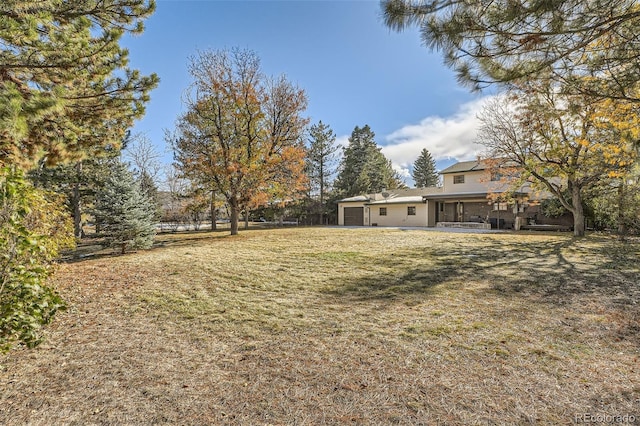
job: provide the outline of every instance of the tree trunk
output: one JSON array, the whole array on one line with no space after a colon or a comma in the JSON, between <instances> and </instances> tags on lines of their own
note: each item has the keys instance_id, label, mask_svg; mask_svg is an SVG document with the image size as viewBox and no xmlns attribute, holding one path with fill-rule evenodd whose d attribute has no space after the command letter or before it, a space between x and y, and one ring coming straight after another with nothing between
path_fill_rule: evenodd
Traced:
<instances>
[{"instance_id":1,"label":"tree trunk","mask_svg":"<svg viewBox=\"0 0 640 426\"><path fill-rule=\"evenodd\" d=\"M320 168L321 166L320 175L320 225L324 225L324 165L322 161L321 160Z\"/></svg>"},{"instance_id":2,"label":"tree trunk","mask_svg":"<svg viewBox=\"0 0 640 426\"><path fill-rule=\"evenodd\" d=\"M624 241L628 230L627 229L625 217L625 182L623 178L618 189L618 213L617 211L618 238L620 241Z\"/></svg>"},{"instance_id":3,"label":"tree trunk","mask_svg":"<svg viewBox=\"0 0 640 426\"><path fill-rule=\"evenodd\" d=\"M581 237L585 235L585 220L584 211L582 203L582 195L579 186L573 186L571 191L572 193L573 214L574 222L574 236Z\"/></svg>"},{"instance_id":4,"label":"tree trunk","mask_svg":"<svg viewBox=\"0 0 640 426\"><path fill-rule=\"evenodd\" d=\"M73 188L72 196L71 200L73 212L74 232L74 236L79 239L85 236L82 227L82 222L80 201L80 183L79 181L82 170L82 163L78 162L76 165L76 178L79 180L74 183Z\"/></svg>"},{"instance_id":5,"label":"tree trunk","mask_svg":"<svg viewBox=\"0 0 640 426\"><path fill-rule=\"evenodd\" d=\"M230 222L231 231L231 235L238 235L238 227L239 215L240 209L237 200L233 199L229 201L229 206L231 215Z\"/></svg>"},{"instance_id":6,"label":"tree trunk","mask_svg":"<svg viewBox=\"0 0 640 426\"><path fill-rule=\"evenodd\" d=\"M73 187L73 192L71 201L73 210L74 234L75 237L79 239L83 237L83 233L81 219L80 197L79 192L79 183L75 183Z\"/></svg>"},{"instance_id":7,"label":"tree trunk","mask_svg":"<svg viewBox=\"0 0 640 426\"><path fill-rule=\"evenodd\" d=\"M217 230L216 216L215 201L215 193L213 190L211 193L210 206L210 210L211 230L213 231Z\"/></svg>"}]
</instances>

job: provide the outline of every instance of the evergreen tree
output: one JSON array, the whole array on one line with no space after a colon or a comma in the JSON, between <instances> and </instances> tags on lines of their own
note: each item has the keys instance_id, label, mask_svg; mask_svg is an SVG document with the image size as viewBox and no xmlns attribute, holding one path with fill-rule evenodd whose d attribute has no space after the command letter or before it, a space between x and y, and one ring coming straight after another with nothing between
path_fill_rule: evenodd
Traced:
<instances>
[{"instance_id":1,"label":"evergreen tree","mask_svg":"<svg viewBox=\"0 0 640 426\"><path fill-rule=\"evenodd\" d=\"M428 150L424 148L415 162L413 167L412 176L415 182L415 186L418 188L437 186L439 181L438 172L437 174L435 161Z\"/></svg>"},{"instance_id":2,"label":"evergreen tree","mask_svg":"<svg viewBox=\"0 0 640 426\"><path fill-rule=\"evenodd\" d=\"M339 148L335 143L336 138L334 133L330 127L319 121L319 123L310 127L309 134L309 147L307 151L307 172L310 182L310 191L312 196L317 195L320 207L320 223L324 223L324 214L327 209L325 204L331 184L331 179L336 171L336 161L337 157L336 153Z\"/></svg>"},{"instance_id":3,"label":"evergreen tree","mask_svg":"<svg viewBox=\"0 0 640 426\"><path fill-rule=\"evenodd\" d=\"M120 143L120 147L109 145L91 157L71 164L62 164L52 167L43 162L38 167L29 173L29 178L36 187L55 192L64 196L73 219L74 225L74 234L77 239L85 236L82 227L83 215L87 215L94 204L96 195L104 186L106 180L110 175L113 162L121 153L120 148L125 149L131 140L130 132L126 132L124 140Z\"/></svg>"},{"instance_id":4,"label":"evergreen tree","mask_svg":"<svg viewBox=\"0 0 640 426\"><path fill-rule=\"evenodd\" d=\"M403 186L398 174L393 170L391 162L381 152L375 141L375 134L367 124L363 127L355 127L349 140L349 145L344 148L340 171L335 183L335 188L342 196L346 197L382 191L384 189L394 189Z\"/></svg>"},{"instance_id":5,"label":"evergreen tree","mask_svg":"<svg viewBox=\"0 0 640 426\"><path fill-rule=\"evenodd\" d=\"M443 53L446 64L455 70L460 81L478 89L492 83L518 85L534 80L560 84L564 93L595 95L596 98L623 99L640 102L640 8L637 0L584 0L524 1L498 0L489 2L474 0L443 2L439 0L381 0L385 24L392 29L399 30L414 26L419 26L424 45Z\"/></svg>"},{"instance_id":6,"label":"evergreen tree","mask_svg":"<svg viewBox=\"0 0 640 426\"><path fill-rule=\"evenodd\" d=\"M586 200L592 207L594 215L594 225L596 229L617 229L619 238L623 241L631 233L640 236L640 164L636 164L634 168L622 177L608 179L602 182L585 196Z\"/></svg>"},{"instance_id":7,"label":"evergreen tree","mask_svg":"<svg viewBox=\"0 0 640 426\"><path fill-rule=\"evenodd\" d=\"M154 220L156 213L155 206L142 192L140 185L122 162L114 160L111 172L104 188L97 196L95 210L96 223L104 234L108 245L120 247L122 255L129 249L145 249L151 247L156 230Z\"/></svg>"},{"instance_id":8,"label":"evergreen tree","mask_svg":"<svg viewBox=\"0 0 640 426\"><path fill-rule=\"evenodd\" d=\"M41 232L37 229L63 229L60 234L72 232L62 225L62 214L53 203L34 202L34 195L43 191L30 191L23 181L23 173L39 165L76 164L74 172L80 175L83 159L93 158L110 146L118 146L135 119L142 116L149 92L159 82L156 74L146 77L128 67L128 52L118 44L125 33L140 34L143 30L142 21L152 13L155 7L155 0L40 0L1 0L0 5L0 173L1 186L9 182L11 204L19 208L9 217L0 214L0 228L12 233L8 238L0 235L0 243L19 244L8 251L3 246L0 257L9 259L15 265L0 265L0 270L9 273L10 282L3 276L0 290L18 289L8 304L4 305L0 314L0 340L8 335L29 345L38 343L31 332L38 323L46 323L58 302L45 294L50 291L42 284L47 275L46 268L56 250L44 250L48 246L55 246L61 237L53 232ZM73 183L73 199L80 198L80 179ZM28 214L30 206L32 212L43 207L43 214Z\"/></svg>"},{"instance_id":9,"label":"evergreen tree","mask_svg":"<svg viewBox=\"0 0 640 426\"><path fill-rule=\"evenodd\" d=\"M162 215L159 198L157 181L162 167L160 160L161 155L156 149L148 138L143 135L137 135L132 138L129 134L123 143L122 152L129 165L135 178L139 184L143 195L147 197L152 203L156 212L155 218L159 220Z\"/></svg>"},{"instance_id":10,"label":"evergreen tree","mask_svg":"<svg viewBox=\"0 0 640 426\"><path fill-rule=\"evenodd\" d=\"M118 44L125 33L140 34L143 30L142 21L152 13L155 7L154 0L105 0L63 1L3 0L0 4L0 140L0 165L17 165L24 170L30 169L43 160L50 164L74 162L93 155L107 145L118 145L122 140L125 132L144 112L144 105L149 99L148 92L157 85L158 79L155 75L146 77L128 67L128 52Z\"/></svg>"},{"instance_id":11,"label":"evergreen tree","mask_svg":"<svg viewBox=\"0 0 640 426\"><path fill-rule=\"evenodd\" d=\"M140 188L141 193L149 202L154 212L154 220L159 220L162 214L159 197L158 188L154 180L150 175L143 171L136 178Z\"/></svg>"}]
</instances>

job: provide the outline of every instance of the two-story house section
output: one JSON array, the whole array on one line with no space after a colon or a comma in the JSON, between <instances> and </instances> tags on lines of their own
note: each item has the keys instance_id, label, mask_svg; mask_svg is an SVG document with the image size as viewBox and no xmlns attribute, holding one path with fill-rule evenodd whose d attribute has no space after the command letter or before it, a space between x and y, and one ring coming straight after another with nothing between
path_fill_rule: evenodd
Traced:
<instances>
[{"instance_id":1,"label":"two-story house section","mask_svg":"<svg viewBox=\"0 0 640 426\"><path fill-rule=\"evenodd\" d=\"M476 160L457 163L441 171L443 190L441 194L430 196L429 201L435 202L436 216L436 223L459 222L483 222L490 223L493 228L500 227L512 227L518 210L523 210L526 205L514 203L510 205L504 202L490 202L490 195L496 196L508 189L508 184L500 174L492 174L489 161ZM521 188L523 201L526 197L526 189Z\"/></svg>"},{"instance_id":2,"label":"two-story house section","mask_svg":"<svg viewBox=\"0 0 640 426\"><path fill-rule=\"evenodd\" d=\"M513 228L519 216L518 222L525 224L531 222L544 223L545 218L541 216L537 205L541 195L533 193L527 186L519 188L515 200L511 198L509 202L500 200L500 194L507 190L509 184L504 177L494 171L491 160L478 160L457 163L441 171L442 187L420 188L393 190L347 198L338 202L338 225L357 226L415 226L420 227L451 226L486 227L505 229Z\"/></svg>"}]
</instances>

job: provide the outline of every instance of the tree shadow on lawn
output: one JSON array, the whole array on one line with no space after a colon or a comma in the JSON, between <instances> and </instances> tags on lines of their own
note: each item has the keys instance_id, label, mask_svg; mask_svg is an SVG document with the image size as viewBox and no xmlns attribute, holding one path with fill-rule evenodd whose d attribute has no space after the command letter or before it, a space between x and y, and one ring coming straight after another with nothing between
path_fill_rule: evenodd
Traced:
<instances>
[{"instance_id":1,"label":"tree shadow on lawn","mask_svg":"<svg viewBox=\"0 0 640 426\"><path fill-rule=\"evenodd\" d=\"M213 231L209 229L178 231L174 232L157 232L153 245L149 249L141 250L129 250L124 255L128 255L150 250L152 251L178 247L195 247L225 240L226 239L237 239L242 238L257 232L271 231L275 228L279 229L290 228L300 228L303 226L286 226L270 227L252 224L249 229L241 229L238 235L231 235L229 228L221 227ZM74 249L64 251L59 261L65 263L77 263L92 259L122 256L119 247L112 247L104 244L104 238L92 235L84 238L80 241Z\"/></svg>"},{"instance_id":2,"label":"tree shadow on lawn","mask_svg":"<svg viewBox=\"0 0 640 426\"><path fill-rule=\"evenodd\" d=\"M172 233L158 233L153 244L149 249L141 250L128 250L124 256L138 253L146 251L151 251L177 247L195 247L201 245L209 244L213 241L219 241L225 238L233 238L228 234L228 230L219 230L215 231L205 230L197 231L184 231ZM74 249L63 252L59 261L65 263L76 263L94 259L123 256L117 246L111 246L104 244L104 239L99 237L84 237Z\"/></svg>"},{"instance_id":3,"label":"tree shadow on lawn","mask_svg":"<svg viewBox=\"0 0 640 426\"><path fill-rule=\"evenodd\" d=\"M413 250L396 251L385 256L372 258L366 275L351 279L339 277L332 280L332 294L351 300L397 299L405 297L427 297L431 294L464 287L466 282L485 282L492 292L504 296L536 296L549 303L564 304L569 297L582 294L595 294L626 304L634 304L640 301L640 274L637 256L634 252L608 240L592 247L580 244L580 240L568 238L540 241L501 241L497 239L488 239L481 242L467 245L459 241L432 247L423 247Z\"/></svg>"}]
</instances>

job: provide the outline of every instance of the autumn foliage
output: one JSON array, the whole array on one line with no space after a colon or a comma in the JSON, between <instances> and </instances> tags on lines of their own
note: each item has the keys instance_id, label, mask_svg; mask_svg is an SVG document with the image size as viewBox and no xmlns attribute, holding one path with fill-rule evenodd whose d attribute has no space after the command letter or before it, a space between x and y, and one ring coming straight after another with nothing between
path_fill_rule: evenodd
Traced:
<instances>
[{"instance_id":1,"label":"autumn foliage","mask_svg":"<svg viewBox=\"0 0 640 426\"><path fill-rule=\"evenodd\" d=\"M186 178L206 189L224 197L231 211L231 234L237 234L239 212L272 202L283 203L305 188L304 159L305 152L302 137L307 120L300 115L306 109L307 101L305 93L287 81L285 77L268 78L261 72L258 57L251 51L235 49L230 51L203 51L191 59L190 70L193 81L185 101L187 112L179 117L176 130L169 138L175 150L176 163Z\"/></svg>"},{"instance_id":2,"label":"autumn foliage","mask_svg":"<svg viewBox=\"0 0 640 426\"><path fill-rule=\"evenodd\" d=\"M45 281L50 271L51 261L57 257L62 248L73 246L72 224L59 198L53 194L36 189L26 181L22 172L0 167L0 351L6 350L17 342L21 342L29 346L36 346L41 340L41 328L51 320L56 311L63 307L63 302L53 289L46 285Z\"/></svg>"},{"instance_id":3,"label":"autumn foliage","mask_svg":"<svg viewBox=\"0 0 640 426\"><path fill-rule=\"evenodd\" d=\"M531 90L514 91L507 97L497 99L486 107L480 118L482 123L479 134L480 142L488 148L489 155L515 165L518 178L515 182L519 185L528 180L537 188L552 193L565 208L574 215L574 235L583 235L585 227L584 203L587 192L601 186L610 179L621 179L629 173L638 159L636 145L639 139L638 104L625 100L600 99L577 95L566 95L552 88L543 89L542 85L538 85Z\"/></svg>"}]
</instances>

